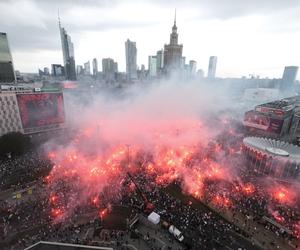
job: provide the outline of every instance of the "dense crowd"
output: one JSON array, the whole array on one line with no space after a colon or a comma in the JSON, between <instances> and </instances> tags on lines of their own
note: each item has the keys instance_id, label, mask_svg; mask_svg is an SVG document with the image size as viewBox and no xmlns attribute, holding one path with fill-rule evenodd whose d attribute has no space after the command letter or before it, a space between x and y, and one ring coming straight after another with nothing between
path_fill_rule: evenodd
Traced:
<instances>
[{"instance_id":1,"label":"dense crowd","mask_svg":"<svg viewBox=\"0 0 300 250\"><path fill-rule=\"evenodd\" d=\"M42 181L44 176L51 170L51 162L36 152L32 152L20 157L1 160L1 189L9 188L13 185L17 185L18 190L25 184L36 179L34 194L27 199L21 199L20 201L0 202L0 232L2 244L12 244L16 249L20 249L37 241L42 240L86 244L96 244L93 240L86 237L85 232L91 227L95 229L101 225L101 221L95 220L82 224L75 223L77 217L87 213L98 212L100 208L97 204L90 204L90 198L83 204L78 205L71 214L66 214L63 221L57 221L57 215L51 200L51 196L55 190L55 196L61 198L59 202L60 206L67 206L66 195L71 191L76 194L76 180L62 179L56 183L53 190L47 188L47 184ZM235 233L241 233L248 228L241 229L225 220L218 214L203 205L196 207L189 203L185 203L181 200L168 192L164 186L158 186L156 182L156 175L147 173L142 170L134 174L134 180L146 196L154 205L155 211L160 214L162 220L174 225L183 232L185 239L184 243L194 249L209 249L220 246L230 246L234 241ZM213 204L220 213L225 209L231 210L234 218L237 214L242 214L247 218L256 223L262 223L267 230L271 230L284 239L292 239L295 222L300 221L299 202L291 206L279 203L263 191L264 187L257 181L252 194L248 195L239 191L240 183L254 182L245 171L239 181L207 181L204 186L204 194L201 198L205 204L211 205L216 196L226 196L230 192L230 204ZM107 207L110 203L121 204L135 209L138 214L143 211L144 201L139 192L128 192L128 187L131 183L131 178L123 182L123 188L116 193L110 188L104 189L100 195L101 207ZM274 219L274 211L281 220L279 224L284 226L280 227L262 220L264 216ZM251 240L251 235L243 234ZM122 242L122 237L117 237L118 241ZM180 179L176 183L180 187Z\"/></svg>"},{"instance_id":2,"label":"dense crowd","mask_svg":"<svg viewBox=\"0 0 300 250\"><path fill-rule=\"evenodd\" d=\"M36 180L42 176L46 176L50 172L51 168L51 162L41 153L36 151L32 151L20 156L14 156L8 155L4 158L0 158L0 190L4 190L13 187L16 189L22 188L28 183Z\"/></svg>"}]
</instances>

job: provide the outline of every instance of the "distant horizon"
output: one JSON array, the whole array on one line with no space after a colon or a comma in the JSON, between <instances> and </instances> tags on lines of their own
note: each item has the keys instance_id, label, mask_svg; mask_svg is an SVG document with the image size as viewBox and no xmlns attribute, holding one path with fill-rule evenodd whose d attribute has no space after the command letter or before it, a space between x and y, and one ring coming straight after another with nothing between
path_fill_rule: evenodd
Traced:
<instances>
[{"instance_id":1,"label":"distant horizon","mask_svg":"<svg viewBox=\"0 0 300 250\"><path fill-rule=\"evenodd\" d=\"M0 2L0 7L3 11L0 17L0 31L7 33L15 69L23 73L34 73L45 67L51 68L51 64L63 64L62 53L58 22L57 10L60 10L61 23L71 37L74 47L76 65L81 65L89 60L91 62L93 58L97 58L99 71L102 71L101 62L102 58L110 57L117 61L120 72L125 72L125 42L127 38L137 43L137 63L140 68L143 63L148 70L148 56L154 55L168 43L174 18L174 10L177 9L177 24L179 36L179 43L183 45L183 54L187 62L194 59L197 63L197 70L202 69L207 74L209 56L214 55L218 57L217 71L216 76L222 78L238 78L251 75L258 75L262 78L281 78L285 66L300 66L300 18L297 14L300 10L300 2L295 0L277 1L272 2L255 0L248 3L229 0L226 4L215 1L204 0L200 2L189 0L184 4L179 0L163 1L141 1L131 0L122 2L117 0L108 2L96 1L52 1L22 0L14 2L7 0ZM299 72L296 79L300 79Z\"/></svg>"}]
</instances>

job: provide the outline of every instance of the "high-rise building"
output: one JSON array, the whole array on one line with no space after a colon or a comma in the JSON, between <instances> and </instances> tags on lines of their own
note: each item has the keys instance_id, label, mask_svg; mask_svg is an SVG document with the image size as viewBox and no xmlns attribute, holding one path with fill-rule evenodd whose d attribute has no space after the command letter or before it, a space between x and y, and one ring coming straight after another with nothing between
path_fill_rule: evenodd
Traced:
<instances>
[{"instance_id":1,"label":"high-rise building","mask_svg":"<svg viewBox=\"0 0 300 250\"><path fill-rule=\"evenodd\" d=\"M216 74L217 61L217 57L215 56L211 56L209 60L208 74L207 77L210 78L215 78Z\"/></svg>"},{"instance_id":2,"label":"high-rise building","mask_svg":"<svg viewBox=\"0 0 300 250\"><path fill-rule=\"evenodd\" d=\"M205 70L199 69L197 72L198 79L199 78L204 78L204 73L205 75L204 71Z\"/></svg>"},{"instance_id":3,"label":"high-rise building","mask_svg":"<svg viewBox=\"0 0 300 250\"><path fill-rule=\"evenodd\" d=\"M157 76L157 56L149 56L148 59L148 67L149 77L152 78Z\"/></svg>"},{"instance_id":4,"label":"high-rise building","mask_svg":"<svg viewBox=\"0 0 300 250\"><path fill-rule=\"evenodd\" d=\"M84 74L84 70L82 65L77 65L77 73L76 71L77 75L83 75Z\"/></svg>"},{"instance_id":5,"label":"high-rise building","mask_svg":"<svg viewBox=\"0 0 300 250\"><path fill-rule=\"evenodd\" d=\"M102 71L104 79L107 82L114 82L115 80L115 73L117 73L117 63L111 58L103 58L102 61Z\"/></svg>"},{"instance_id":6,"label":"high-rise building","mask_svg":"<svg viewBox=\"0 0 300 250\"><path fill-rule=\"evenodd\" d=\"M86 61L88 62L84 63L84 74L86 75L90 75L91 74L90 67L90 61Z\"/></svg>"},{"instance_id":7,"label":"high-rise building","mask_svg":"<svg viewBox=\"0 0 300 250\"><path fill-rule=\"evenodd\" d=\"M164 65L163 64L164 56L163 58L164 54L163 49L162 49L158 51L157 52L156 56L157 58L157 69L162 69Z\"/></svg>"},{"instance_id":8,"label":"high-rise building","mask_svg":"<svg viewBox=\"0 0 300 250\"><path fill-rule=\"evenodd\" d=\"M12 56L10 52L7 36L7 34L5 33L0 32L0 82L4 82L8 83L15 82L15 78L16 79L14 70Z\"/></svg>"},{"instance_id":9,"label":"high-rise building","mask_svg":"<svg viewBox=\"0 0 300 250\"><path fill-rule=\"evenodd\" d=\"M136 42L133 42L128 39L127 40L125 43L126 64L126 68L127 80L130 81L136 79L137 79L137 53Z\"/></svg>"},{"instance_id":10,"label":"high-rise building","mask_svg":"<svg viewBox=\"0 0 300 250\"><path fill-rule=\"evenodd\" d=\"M181 57L180 60L180 69L184 69L186 64L186 57Z\"/></svg>"},{"instance_id":11,"label":"high-rise building","mask_svg":"<svg viewBox=\"0 0 300 250\"><path fill-rule=\"evenodd\" d=\"M298 67L296 66L286 66L284 70L283 77L282 75L282 80L283 84L291 84L295 82L296 80L297 75L298 71Z\"/></svg>"},{"instance_id":12,"label":"high-rise building","mask_svg":"<svg viewBox=\"0 0 300 250\"><path fill-rule=\"evenodd\" d=\"M51 67L51 72L52 76L57 77L65 76L65 71L63 66L59 64L52 64Z\"/></svg>"},{"instance_id":13,"label":"high-rise building","mask_svg":"<svg viewBox=\"0 0 300 250\"><path fill-rule=\"evenodd\" d=\"M163 49L162 49L156 52L158 53L156 55L157 59L157 74L158 76L162 75L163 71L163 65L164 67L163 63L164 57L163 58L164 54Z\"/></svg>"},{"instance_id":14,"label":"high-rise building","mask_svg":"<svg viewBox=\"0 0 300 250\"><path fill-rule=\"evenodd\" d=\"M114 72L117 73L118 73L118 63L116 62L114 62Z\"/></svg>"},{"instance_id":15,"label":"high-rise building","mask_svg":"<svg viewBox=\"0 0 300 250\"><path fill-rule=\"evenodd\" d=\"M190 60L189 63L189 67L191 76L195 76L197 67L197 62L193 60Z\"/></svg>"},{"instance_id":16,"label":"high-rise building","mask_svg":"<svg viewBox=\"0 0 300 250\"><path fill-rule=\"evenodd\" d=\"M93 76L96 76L98 72L98 63L96 58L94 58L92 62L93 70Z\"/></svg>"},{"instance_id":17,"label":"high-rise building","mask_svg":"<svg viewBox=\"0 0 300 250\"><path fill-rule=\"evenodd\" d=\"M75 57L74 59L74 48L71 38L63 27L61 27L60 18L59 21L59 26L61 39L63 55L63 59L64 63L65 71L66 78L69 80L76 80Z\"/></svg>"},{"instance_id":18,"label":"high-rise building","mask_svg":"<svg viewBox=\"0 0 300 250\"><path fill-rule=\"evenodd\" d=\"M182 44L178 45L178 36L176 22L176 11L175 14L174 24L172 28L172 32L170 35L170 43L165 45L164 48L164 73L169 74L173 71L179 70L181 67L181 62L183 45Z\"/></svg>"},{"instance_id":19,"label":"high-rise building","mask_svg":"<svg viewBox=\"0 0 300 250\"><path fill-rule=\"evenodd\" d=\"M49 68L48 67L44 67L44 75L50 75Z\"/></svg>"}]
</instances>

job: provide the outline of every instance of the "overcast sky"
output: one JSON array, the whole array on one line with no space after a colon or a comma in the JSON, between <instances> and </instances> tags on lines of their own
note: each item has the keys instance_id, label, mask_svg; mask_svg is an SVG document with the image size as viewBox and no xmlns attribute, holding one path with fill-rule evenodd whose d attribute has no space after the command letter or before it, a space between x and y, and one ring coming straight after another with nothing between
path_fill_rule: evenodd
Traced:
<instances>
[{"instance_id":1,"label":"overcast sky","mask_svg":"<svg viewBox=\"0 0 300 250\"><path fill-rule=\"evenodd\" d=\"M125 71L125 47L124 43L127 38L137 42L138 58L138 65L144 64L148 67L148 55L153 55L168 42L174 17L174 9L177 8L177 22L179 37L179 43L183 43L183 54L187 60L197 60L197 67L207 72L209 55L218 55L217 75L223 77L238 76L247 76L251 74L256 74L262 77L281 77L285 65L300 65L300 0L147 0L53 0L0 0L0 31L8 33L9 40L14 62L15 68L23 72L37 72L38 68L49 67L53 63L63 63L57 17L57 11L59 7L62 24L70 35L74 44L76 64L81 64L96 57L100 62L102 58L111 57L119 63L119 70ZM101 61L99 65L101 71Z\"/></svg>"}]
</instances>

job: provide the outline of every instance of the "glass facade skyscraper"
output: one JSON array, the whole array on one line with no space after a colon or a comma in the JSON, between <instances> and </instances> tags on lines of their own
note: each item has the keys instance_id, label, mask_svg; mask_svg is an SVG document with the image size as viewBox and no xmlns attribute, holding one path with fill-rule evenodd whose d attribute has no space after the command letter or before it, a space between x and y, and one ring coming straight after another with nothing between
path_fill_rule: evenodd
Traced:
<instances>
[{"instance_id":1,"label":"glass facade skyscraper","mask_svg":"<svg viewBox=\"0 0 300 250\"><path fill-rule=\"evenodd\" d=\"M0 82L4 82L9 83L15 82L15 75L12 58L10 51L8 42L7 35L6 33L0 33Z\"/></svg>"},{"instance_id":2,"label":"glass facade skyscraper","mask_svg":"<svg viewBox=\"0 0 300 250\"><path fill-rule=\"evenodd\" d=\"M59 21L59 26L61 38L62 47L65 70L66 79L71 80L76 80L75 57L74 59L74 48L73 44L71 40L71 38L67 33L66 31L61 25Z\"/></svg>"}]
</instances>

